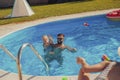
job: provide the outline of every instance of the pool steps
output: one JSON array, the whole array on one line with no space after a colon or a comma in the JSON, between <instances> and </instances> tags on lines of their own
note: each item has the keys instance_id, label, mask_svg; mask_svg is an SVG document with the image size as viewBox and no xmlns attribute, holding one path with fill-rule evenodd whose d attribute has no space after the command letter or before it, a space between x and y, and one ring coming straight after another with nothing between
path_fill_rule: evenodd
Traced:
<instances>
[{"instance_id":1,"label":"pool steps","mask_svg":"<svg viewBox=\"0 0 120 80\"><path fill-rule=\"evenodd\" d=\"M41 61L42 61L46 68L46 72L48 76L49 74L49 68L47 64L44 60L40 55L37 50L33 47L34 46L29 43L24 43L20 48L18 52L18 54L16 58L6 47L1 44L0 43L0 48L14 60L16 61L18 72L19 80L23 80L22 77L21 63L20 62L21 56L23 49L27 47L27 46L31 48L31 49L40 60Z\"/></svg>"}]
</instances>

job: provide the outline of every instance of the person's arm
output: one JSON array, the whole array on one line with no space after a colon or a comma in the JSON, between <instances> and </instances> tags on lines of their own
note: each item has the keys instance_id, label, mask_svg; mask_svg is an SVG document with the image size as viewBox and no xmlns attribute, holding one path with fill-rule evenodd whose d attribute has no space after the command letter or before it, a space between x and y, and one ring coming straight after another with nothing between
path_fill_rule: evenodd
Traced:
<instances>
[{"instance_id":1,"label":"person's arm","mask_svg":"<svg viewBox=\"0 0 120 80\"><path fill-rule=\"evenodd\" d=\"M68 46L66 46L66 49L72 52L73 53L77 51L77 49L76 48L72 48Z\"/></svg>"}]
</instances>

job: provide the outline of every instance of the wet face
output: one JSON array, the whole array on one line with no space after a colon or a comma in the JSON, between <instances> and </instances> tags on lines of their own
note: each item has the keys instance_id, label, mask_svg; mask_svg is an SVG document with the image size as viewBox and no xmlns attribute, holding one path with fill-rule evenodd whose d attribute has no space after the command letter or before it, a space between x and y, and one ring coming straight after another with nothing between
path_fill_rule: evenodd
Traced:
<instances>
[{"instance_id":1,"label":"wet face","mask_svg":"<svg viewBox=\"0 0 120 80\"><path fill-rule=\"evenodd\" d=\"M58 44L62 44L64 40L64 36L62 35L61 35L57 37L57 42Z\"/></svg>"},{"instance_id":2,"label":"wet face","mask_svg":"<svg viewBox=\"0 0 120 80\"><path fill-rule=\"evenodd\" d=\"M44 38L42 38L45 43L49 42L49 40L47 36L46 35L42 37Z\"/></svg>"}]
</instances>

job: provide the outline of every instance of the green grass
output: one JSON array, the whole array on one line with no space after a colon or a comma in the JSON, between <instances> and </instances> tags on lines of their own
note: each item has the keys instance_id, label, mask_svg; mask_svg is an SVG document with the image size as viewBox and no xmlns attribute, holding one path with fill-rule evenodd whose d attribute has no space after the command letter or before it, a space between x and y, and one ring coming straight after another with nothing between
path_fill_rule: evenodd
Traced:
<instances>
[{"instance_id":1,"label":"green grass","mask_svg":"<svg viewBox=\"0 0 120 80\"><path fill-rule=\"evenodd\" d=\"M4 19L1 17L4 17L10 14L12 10L12 8L10 9L0 9L0 25L12 23L16 23L28 21L39 19L53 16L57 16L71 14L84 12L91 11L102 10L107 9L120 8L120 0L90 0L86 1L81 1L83 2L79 1L71 2L60 4L45 5L43 6L44 5L40 6L32 6L32 8L35 13L36 14L29 17L14 18L8 19Z\"/></svg>"}]
</instances>

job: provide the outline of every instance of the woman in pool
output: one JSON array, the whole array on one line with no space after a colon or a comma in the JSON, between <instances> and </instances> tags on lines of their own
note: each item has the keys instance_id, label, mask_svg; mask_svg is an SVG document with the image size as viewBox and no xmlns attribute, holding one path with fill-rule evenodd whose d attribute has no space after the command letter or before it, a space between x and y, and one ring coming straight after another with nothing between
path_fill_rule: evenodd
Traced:
<instances>
[{"instance_id":1,"label":"woman in pool","mask_svg":"<svg viewBox=\"0 0 120 80\"><path fill-rule=\"evenodd\" d=\"M89 76L90 74L90 72L100 72L104 70L109 64L114 63L114 64L110 70L107 76L107 79L101 79L104 80L120 80L120 62L115 62L107 61L103 61L97 64L93 65L86 64L88 63L85 61L86 60L80 57L77 57L77 63L82 65L82 69L81 67L78 77L78 80L90 80ZM100 79L94 79L97 80L102 80Z\"/></svg>"}]
</instances>

